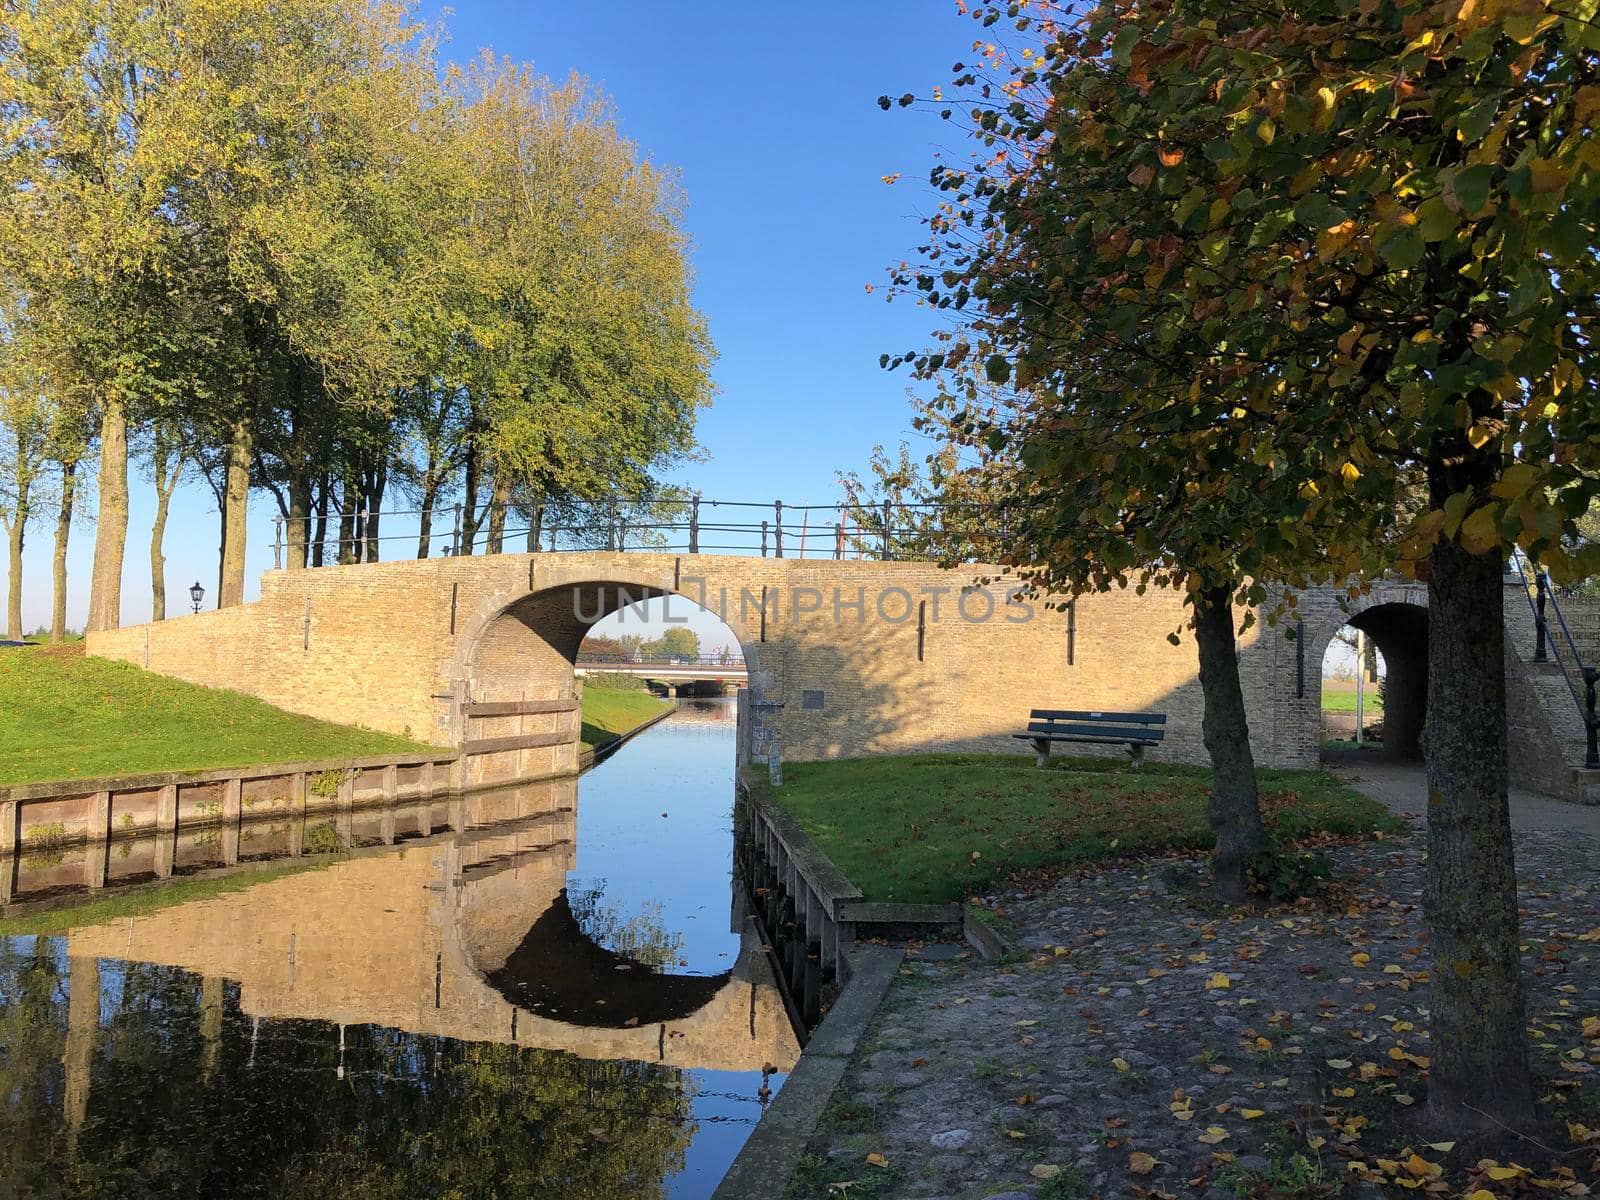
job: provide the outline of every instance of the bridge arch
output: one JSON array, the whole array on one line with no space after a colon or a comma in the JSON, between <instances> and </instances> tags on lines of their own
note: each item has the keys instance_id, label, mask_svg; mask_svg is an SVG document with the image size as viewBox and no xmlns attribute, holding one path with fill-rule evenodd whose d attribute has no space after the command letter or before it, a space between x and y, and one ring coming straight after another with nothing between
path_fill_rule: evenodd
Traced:
<instances>
[{"instance_id":1,"label":"bridge arch","mask_svg":"<svg viewBox=\"0 0 1600 1200\"><path fill-rule=\"evenodd\" d=\"M594 624L642 600L674 595L702 608L691 587L672 576L634 569L626 561L574 569L557 564L540 578L530 566L530 587L499 591L484 598L459 623L451 669L452 735L458 745L526 734L541 714L477 716L484 708L524 702L555 704L576 701L580 693L575 668L581 645ZM715 613L740 646L747 667L752 720L758 722L776 672L764 656L767 646L734 611ZM575 750L564 762L561 747L515 750L515 761L469 768L469 785L576 767ZM557 713L543 723L564 728L576 739L578 724L575 714L563 727Z\"/></svg>"},{"instance_id":2,"label":"bridge arch","mask_svg":"<svg viewBox=\"0 0 1600 1200\"><path fill-rule=\"evenodd\" d=\"M1428 593L1422 584L1379 584L1364 595L1348 600L1305 628L1305 660L1313 675L1306 684L1318 700L1312 711L1321 731L1322 661L1336 634L1346 626L1358 628L1373 640L1385 662L1384 751L1390 757L1416 759L1422 756L1421 740L1425 724L1428 686Z\"/></svg>"}]
</instances>

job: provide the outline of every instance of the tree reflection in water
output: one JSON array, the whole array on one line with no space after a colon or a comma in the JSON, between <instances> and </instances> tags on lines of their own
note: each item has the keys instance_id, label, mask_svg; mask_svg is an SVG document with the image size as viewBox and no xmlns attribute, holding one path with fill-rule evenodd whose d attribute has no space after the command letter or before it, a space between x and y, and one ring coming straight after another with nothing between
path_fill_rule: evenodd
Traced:
<instances>
[{"instance_id":1,"label":"tree reflection in water","mask_svg":"<svg viewBox=\"0 0 1600 1200\"><path fill-rule=\"evenodd\" d=\"M0 938L0 1170L8 1194L48 1197L260 1196L388 1198L525 1196L561 1200L604 1200L661 1195L666 1176L681 1169L694 1127L690 1078L683 1071L657 1064L589 1061L556 1051L454 1040L309 1020L256 1021L240 1012L236 986L151 964L66 959L63 938ZM98 1022L80 1006L72 1015L95 1028L69 1031L70 992L75 980L98 991ZM71 1039L86 1035L93 1092L73 1077Z\"/></svg>"}]
</instances>

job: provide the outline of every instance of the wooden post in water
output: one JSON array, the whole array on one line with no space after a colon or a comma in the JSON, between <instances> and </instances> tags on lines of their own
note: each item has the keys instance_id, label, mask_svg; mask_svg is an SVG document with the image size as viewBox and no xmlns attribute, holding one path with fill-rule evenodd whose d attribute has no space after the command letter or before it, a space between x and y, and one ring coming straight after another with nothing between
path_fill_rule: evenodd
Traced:
<instances>
[{"instance_id":1,"label":"wooden post in water","mask_svg":"<svg viewBox=\"0 0 1600 1200\"><path fill-rule=\"evenodd\" d=\"M434 780L435 764L430 761L422 764L420 771L420 789L418 815L418 824L419 834L425 838L432 835L432 801L435 785Z\"/></svg>"},{"instance_id":2,"label":"wooden post in water","mask_svg":"<svg viewBox=\"0 0 1600 1200\"><path fill-rule=\"evenodd\" d=\"M384 845L392 845L395 839L395 806L398 794L397 767L392 763L383 767L382 778L383 807L381 814L381 839Z\"/></svg>"},{"instance_id":3,"label":"wooden post in water","mask_svg":"<svg viewBox=\"0 0 1600 1200\"><path fill-rule=\"evenodd\" d=\"M291 776L290 781L287 847L287 853L292 857L300 857L303 852L303 847L307 801L307 777L305 772L296 772Z\"/></svg>"},{"instance_id":4,"label":"wooden post in water","mask_svg":"<svg viewBox=\"0 0 1600 1200\"><path fill-rule=\"evenodd\" d=\"M100 975L98 958L73 956L69 960L68 1028L63 1061L64 1072L63 1105L69 1145L74 1145L87 1116L93 1058L98 1035L100 1008Z\"/></svg>"},{"instance_id":5,"label":"wooden post in water","mask_svg":"<svg viewBox=\"0 0 1600 1200\"><path fill-rule=\"evenodd\" d=\"M0 904L9 904L13 898L16 878L17 838L20 805L15 801L7 800L0 803Z\"/></svg>"},{"instance_id":6,"label":"wooden post in water","mask_svg":"<svg viewBox=\"0 0 1600 1200\"><path fill-rule=\"evenodd\" d=\"M235 865L239 860L240 829L242 814L242 778L235 777L225 781L222 805L221 852L224 865Z\"/></svg>"},{"instance_id":7,"label":"wooden post in water","mask_svg":"<svg viewBox=\"0 0 1600 1200\"><path fill-rule=\"evenodd\" d=\"M108 790L103 789L93 793L88 799L87 808L85 866L85 883L91 890L105 886L108 872L111 795Z\"/></svg>"},{"instance_id":8,"label":"wooden post in water","mask_svg":"<svg viewBox=\"0 0 1600 1200\"><path fill-rule=\"evenodd\" d=\"M199 1027L203 1044L201 1050L201 1077L204 1082L209 1083L218 1066L220 1059L224 1012L224 994L222 977L214 975L203 976Z\"/></svg>"},{"instance_id":9,"label":"wooden post in water","mask_svg":"<svg viewBox=\"0 0 1600 1200\"><path fill-rule=\"evenodd\" d=\"M170 878L174 871L178 820L178 788L176 784L166 784L157 793L156 818L156 838L154 858L154 871L158 878Z\"/></svg>"},{"instance_id":10,"label":"wooden post in water","mask_svg":"<svg viewBox=\"0 0 1600 1200\"><path fill-rule=\"evenodd\" d=\"M336 828L342 847L348 850L353 844L353 824L354 790L356 773L355 769L346 769L336 796Z\"/></svg>"}]
</instances>

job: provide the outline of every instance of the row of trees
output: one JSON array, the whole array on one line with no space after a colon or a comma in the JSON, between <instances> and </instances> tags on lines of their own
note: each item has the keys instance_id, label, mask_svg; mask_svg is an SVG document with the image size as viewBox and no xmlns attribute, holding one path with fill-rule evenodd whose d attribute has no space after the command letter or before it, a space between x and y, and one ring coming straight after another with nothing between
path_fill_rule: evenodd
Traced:
<instances>
[{"instance_id":1,"label":"row of trees","mask_svg":"<svg viewBox=\"0 0 1600 1200\"><path fill-rule=\"evenodd\" d=\"M1600 190L1600 27L1582 0L1422 3L1314 0L1289 8L1214 0L1105 0L1086 12L1037 0L973 9L985 31L939 107L977 140L971 161L932 169L941 198L916 265L896 273L897 284L950 321L933 348L892 358L939 386L921 421L959 455L959 491L1001 503L1007 535L986 545L1053 594L1161 584L1181 588L1190 602L1212 767L1217 886L1237 897L1264 838L1235 651L1237 606L1294 605L1266 582L1356 581L1396 570L1430 583L1427 902L1433 955L1428 1116L1462 1134L1524 1129L1533 1113L1507 795L1501 570L1511 545L1521 545L1560 582L1594 574L1600 555L1576 524L1600 491L1600 402L1595 389ZM1013 29L1018 49L987 41Z\"/></svg>"},{"instance_id":2,"label":"row of trees","mask_svg":"<svg viewBox=\"0 0 1600 1200\"><path fill-rule=\"evenodd\" d=\"M129 456L144 463L158 500L151 545L154 615L164 616L161 544L173 489L186 471L211 487L220 513L220 605L243 597L246 512L252 490L269 492L285 524L289 567L376 557L382 530L375 515L396 497L424 512L418 555L436 550L433 510L461 504L460 551L501 541L508 515L603 495L648 496L662 466L693 451L696 409L708 401L711 352L703 320L692 306L678 186L619 135L607 103L578 78L557 85L492 56L441 71L434 32L389 0L171 0L140 6L105 0L3 0L0 40L0 511L11 549L10 628L19 631L22 540L46 492L57 507L57 624L64 609L65 549L82 474L92 473L97 506L88 628L117 626L128 519Z\"/></svg>"}]
</instances>

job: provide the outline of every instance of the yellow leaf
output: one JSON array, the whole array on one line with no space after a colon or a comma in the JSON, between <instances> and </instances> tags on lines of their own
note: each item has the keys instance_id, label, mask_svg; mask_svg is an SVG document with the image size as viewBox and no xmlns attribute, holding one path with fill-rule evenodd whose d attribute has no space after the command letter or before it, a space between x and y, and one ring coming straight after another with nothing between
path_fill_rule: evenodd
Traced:
<instances>
[{"instance_id":1,"label":"yellow leaf","mask_svg":"<svg viewBox=\"0 0 1600 1200\"><path fill-rule=\"evenodd\" d=\"M1355 1094L1355 1088L1353 1086L1342 1088L1332 1088L1332 1095L1342 1098L1352 1098Z\"/></svg>"},{"instance_id":2,"label":"yellow leaf","mask_svg":"<svg viewBox=\"0 0 1600 1200\"><path fill-rule=\"evenodd\" d=\"M1029 1173L1033 1178L1043 1181L1049 1180L1060 1174L1062 1169L1059 1165L1051 1164L1037 1164L1031 1168Z\"/></svg>"},{"instance_id":3,"label":"yellow leaf","mask_svg":"<svg viewBox=\"0 0 1600 1200\"><path fill-rule=\"evenodd\" d=\"M1352 485L1360 478L1361 474L1360 470L1351 462L1345 462L1341 468L1341 475L1344 481L1348 485Z\"/></svg>"},{"instance_id":4,"label":"yellow leaf","mask_svg":"<svg viewBox=\"0 0 1600 1200\"><path fill-rule=\"evenodd\" d=\"M1442 1174L1442 1168L1437 1165L1426 1160L1416 1153L1412 1154L1403 1164L1404 1169L1410 1174L1418 1178L1426 1178Z\"/></svg>"},{"instance_id":5,"label":"yellow leaf","mask_svg":"<svg viewBox=\"0 0 1600 1200\"><path fill-rule=\"evenodd\" d=\"M880 1153L874 1152L866 1155L865 1162L869 1165L881 1168L886 1168L889 1164L888 1159Z\"/></svg>"},{"instance_id":6,"label":"yellow leaf","mask_svg":"<svg viewBox=\"0 0 1600 1200\"><path fill-rule=\"evenodd\" d=\"M1130 1154L1129 1159L1129 1168L1133 1173L1141 1176L1150 1174L1159 1161L1145 1151L1137 1151Z\"/></svg>"},{"instance_id":7,"label":"yellow leaf","mask_svg":"<svg viewBox=\"0 0 1600 1200\"><path fill-rule=\"evenodd\" d=\"M1225 1129L1219 1126L1209 1126L1204 1133L1198 1136L1197 1140L1202 1143L1210 1145L1216 1145L1227 1139L1229 1135Z\"/></svg>"},{"instance_id":8,"label":"yellow leaf","mask_svg":"<svg viewBox=\"0 0 1600 1200\"><path fill-rule=\"evenodd\" d=\"M1327 1065L1336 1070L1346 1070L1352 1068L1352 1061L1344 1059L1327 1059Z\"/></svg>"},{"instance_id":9,"label":"yellow leaf","mask_svg":"<svg viewBox=\"0 0 1600 1200\"><path fill-rule=\"evenodd\" d=\"M1370 955L1364 952L1355 952L1351 957L1352 964L1359 967L1368 965L1370 961Z\"/></svg>"},{"instance_id":10,"label":"yellow leaf","mask_svg":"<svg viewBox=\"0 0 1600 1200\"><path fill-rule=\"evenodd\" d=\"M1253 1120L1261 1117L1265 1115L1265 1110L1245 1108L1240 1110L1240 1115L1247 1120Z\"/></svg>"},{"instance_id":11,"label":"yellow leaf","mask_svg":"<svg viewBox=\"0 0 1600 1200\"><path fill-rule=\"evenodd\" d=\"M1527 1170L1514 1164L1509 1166L1491 1165L1487 1167L1486 1173L1492 1181L1505 1181L1522 1177L1528 1174Z\"/></svg>"},{"instance_id":12,"label":"yellow leaf","mask_svg":"<svg viewBox=\"0 0 1600 1200\"><path fill-rule=\"evenodd\" d=\"M1111 1064L1120 1072L1126 1072L1130 1070L1130 1065L1123 1057L1114 1057Z\"/></svg>"},{"instance_id":13,"label":"yellow leaf","mask_svg":"<svg viewBox=\"0 0 1600 1200\"><path fill-rule=\"evenodd\" d=\"M1206 989L1210 990L1231 989L1231 982L1228 976L1220 971L1211 975L1208 979L1205 985Z\"/></svg>"},{"instance_id":14,"label":"yellow leaf","mask_svg":"<svg viewBox=\"0 0 1600 1200\"><path fill-rule=\"evenodd\" d=\"M1496 510L1491 506L1485 506L1474 511L1462 524L1459 534L1461 546L1471 554L1485 554L1499 545L1500 541Z\"/></svg>"}]
</instances>

